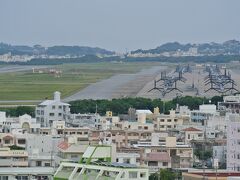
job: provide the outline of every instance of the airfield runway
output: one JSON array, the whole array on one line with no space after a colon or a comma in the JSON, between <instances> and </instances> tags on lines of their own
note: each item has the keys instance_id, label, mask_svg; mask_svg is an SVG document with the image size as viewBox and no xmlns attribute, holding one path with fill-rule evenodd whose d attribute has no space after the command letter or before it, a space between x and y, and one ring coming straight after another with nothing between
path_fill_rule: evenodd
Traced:
<instances>
[{"instance_id":1,"label":"airfield runway","mask_svg":"<svg viewBox=\"0 0 240 180\"><path fill-rule=\"evenodd\" d=\"M137 93L144 87L146 83L153 80L161 71L166 70L169 68L166 66L157 66L149 69L145 69L135 74L121 74L113 76L110 78L90 85L84 89L75 94L64 99L65 103L66 102L83 99L109 99L127 97L136 97Z\"/></svg>"},{"instance_id":2,"label":"airfield runway","mask_svg":"<svg viewBox=\"0 0 240 180\"><path fill-rule=\"evenodd\" d=\"M30 66L18 65L11 65L7 66L9 65L1 67L0 68L0 73L5 73L16 72L25 71L32 70L32 69L37 67L37 69L40 69L49 67L51 66L34 66L28 65Z\"/></svg>"},{"instance_id":3,"label":"airfield runway","mask_svg":"<svg viewBox=\"0 0 240 180\"><path fill-rule=\"evenodd\" d=\"M192 73L186 73L182 76L187 79L185 83L178 81L177 86L183 93L177 91L173 91L170 93L163 96L162 93L156 90L149 92L148 91L153 88L154 84L154 79L159 79L161 72L165 71L169 73L173 73L175 69L171 66L163 65L165 66L157 66L150 69L145 69L138 73L134 74L124 74L116 75L110 78L96 83L89 86L77 93L71 96L64 99L65 103L66 102L82 99L108 99L128 97L141 97L154 99L158 98L168 100L178 96L191 96L210 97L221 94L213 90L211 90L206 93L204 92L211 86L204 86L204 78L209 74L205 72L203 67L192 66ZM229 70L231 74L237 85L237 89L240 89L240 70Z\"/></svg>"}]
</instances>

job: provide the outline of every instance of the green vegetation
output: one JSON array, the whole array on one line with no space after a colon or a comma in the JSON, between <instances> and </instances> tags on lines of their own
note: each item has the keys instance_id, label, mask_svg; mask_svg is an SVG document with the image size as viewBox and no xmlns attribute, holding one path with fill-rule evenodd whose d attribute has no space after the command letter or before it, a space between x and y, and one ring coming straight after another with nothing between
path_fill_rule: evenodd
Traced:
<instances>
[{"instance_id":1,"label":"green vegetation","mask_svg":"<svg viewBox=\"0 0 240 180\"><path fill-rule=\"evenodd\" d=\"M160 172L155 172L157 173L152 174L149 176L149 180L160 180L158 179L165 180L173 180L178 178L178 177L177 173L170 171L172 170L166 169L161 169Z\"/></svg>"},{"instance_id":2,"label":"green vegetation","mask_svg":"<svg viewBox=\"0 0 240 180\"><path fill-rule=\"evenodd\" d=\"M94 113L96 110L96 104L98 108L98 113L102 114L103 115L107 111L112 111L115 115L120 114L125 114L129 111L128 110L130 107L138 109L148 109L153 111L154 107L159 107L161 112L166 113L170 112L168 111L176 108L176 104L189 106L188 107L191 109L198 109L199 105L204 104L208 104L211 99L212 103L216 103L217 104L216 100L221 101L222 101L222 97L214 97L210 99L198 97L185 96L185 97L174 98L173 100L164 102L159 99L153 99L155 100L143 98L125 98L121 99L105 100L82 100L71 102L71 109L72 113Z\"/></svg>"},{"instance_id":3,"label":"green vegetation","mask_svg":"<svg viewBox=\"0 0 240 180\"><path fill-rule=\"evenodd\" d=\"M25 150L25 148L14 145L10 146L9 145L10 150Z\"/></svg>"},{"instance_id":4,"label":"green vegetation","mask_svg":"<svg viewBox=\"0 0 240 180\"><path fill-rule=\"evenodd\" d=\"M21 72L8 73L0 74L0 100L41 100L46 98L52 98L52 93L55 91L60 91L63 97L70 95L82 89L92 83L94 83L100 80L111 77L113 75L123 73L134 73L144 68L149 68L160 63L90 63L82 64L69 64L59 65L51 68L62 71L61 77L57 77L53 74L49 73L47 69L43 70L43 73Z\"/></svg>"},{"instance_id":5,"label":"green vegetation","mask_svg":"<svg viewBox=\"0 0 240 180\"><path fill-rule=\"evenodd\" d=\"M0 108L0 112L1 111L7 112L6 113L7 116L16 117L26 114L31 115L33 118L35 115L35 107L23 106L18 106L18 107L2 108Z\"/></svg>"},{"instance_id":6,"label":"green vegetation","mask_svg":"<svg viewBox=\"0 0 240 180\"><path fill-rule=\"evenodd\" d=\"M203 160L207 160L211 158L212 158L212 150L211 149L209 150L205 150L205 151L202 149L197 149L194 151L194 155L198 157L198 159Z\"/></svg>"},{"instance_id":7,"label":"green vegetation","mask_svg":"<svg viewBox=\"0 0 240 180\"><path fill-rule=\"evenodd\" d=\"M208 104L211 99L212 104L214 99L219 99L219 101L222 101L222 97L216 96L210 99L203 98L197 97L185 96L187 97L176 98L170 101L163 101L159 99L153 99L155 100L144 98L128 98L108 100L82 100L70 102L71 106L71 113L95 113L97 105L97 110L99 114L104 115L108 111L112 111L114 115L123 114L127 114L130 107L138 109L148 109L152 111L156 107L160 107L160 112L165 113L169 113L169 110L176 108L176 104L188 106L190 109L198 109L199 105L204 104L202 103ZM17 116L25 114L28 114L34 117L34 113L35 108L28 106L20 106L18 107L4 108L0 108L0 111L5 111L8 116Z\"/></svg>"}]
</instances>

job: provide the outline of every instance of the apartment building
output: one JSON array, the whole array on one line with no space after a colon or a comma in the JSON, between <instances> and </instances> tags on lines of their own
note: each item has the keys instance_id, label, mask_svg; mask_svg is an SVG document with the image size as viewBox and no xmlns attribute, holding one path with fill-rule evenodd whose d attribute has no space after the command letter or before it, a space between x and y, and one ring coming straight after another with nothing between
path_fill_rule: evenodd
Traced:
<instances>
[{"instance_id":1,"label":"apartment building","mask_svg":"<svg viewBox=\"0 0 240 180\"><path fill-rule=\"evenodd\" d=\"M191 144L191 141L196 140L196 141L201 140L205 139L204 138L204 132L202 130L192 127L188 127L190 128L183 129L182 131L184 138L184 142L187 144Z\"/></svg>"},{"instance_id":2,"label":"apartment building","mask_svg":"<svg viewBox=\"0 0 240 180\"><path fill-rule=\"evenodd\" d=\"M54 94L54 99L52 100L46 100L41 103L36 107L36 113L35 111L37 123L40 123L42 127L51 127L54 121L65 121L70 118L70 105L66 103L61 102L61 93L56 91Z\"/></svg>"},{"instance_id":3,"label":"apartment building","mask_svg":"<svg viewBox=\"0 0 240 180\"><path fill-rule=\"evenodd\" d=\"M195 110L191 111L191 122L197 123L201 125L205 125L207 123L208 119L215 115L220 114L217 111L216 105L210 104L199 105L199 110Z\"/></svg>"},{"instance_id":4,"label":"apartment building","mask_svg":"<svg viewBox=\"0 0 240 180\"><path fill-rule=\"evenodd\" d=\"M100 121L100 115L95 113L93 114L83 114L77 113L79 114L70 114L70 118L68 120L67 118L66 124L67 126L76 127L84 127L95 128L95 127L97 128L95 124L99 123Z\"/></svg>"},{"instance_id":5,"label":"apartment building","mask_svg":"<svg viewBox=\"0 0 240 180\"><path fill-rule=\"evenodd\" d=\"M218 109L221 111L229 112L231 113L235 113L239 114L240 112L240 94L233 96L224 96L223 101L224 102L218 102Z\"/></svg>"},{"instance_id":6,"label":"apartment building","mask_svg":"<svg viewBox=\"0 0 240 180\"><path fill-rule=\"evenodd\" d=\"M238 114L230 114L228 118L229 118L229 120L227 130L227 169L233 171L240 171L240 115Z\"/></svg>"},{"instance_id":7,"label":"apartment building","mask_svg":"<svg viewBox=\"0 0 240 180\"><path fill-rule=\"evenodd\" d=\"M171 110L169 115L161 114L157 116L154 122L154 129L157 130L161 131L165 131L173 129L175 129L179 126L185 124L189 122L190 116L188 115L176 113L176 111L175 110Z\"/></svg>"},{"instance_id":8,"label":"apartment building","mask_svg":"<svg viewBox=\"0 0 240 180\"><path fill-rule=\"evenodd\" d=\"M86 150L89 145L87 144L82 144L78 143L75 137L73 136L65 139L57 145L58 151L56 158L56 163L59 164L64 161L73 162L79 162L82 157L82 156Z\"/></svg>"},{"instance_id":9,"label":"apartment building","mask_svg":"<svg viewBox=\"0 0 240 180\"><path fill-rule=\"evenodd\" d=\"M163 137L158 135L150 142L137 142L139 143L133 145L133 147L137 148L141 148L144 150L144 154L146 154L152 152L167 152L167 153L171 158L171 168L191 168L193 163L192 158L193 160L193 148L189 145L185 144L182 142L178 142L176 141L176 137L172 137L166 136L168 137Z\"/></svg>"},{"instance_id":10,"label":"apartment building","mask_svg":"<svg viewBox=\"0 0 240 180\"><path fill-rule=\"evenodd\" d=\"M28 165L28 155L27 151L23 150L10 150L10 148L0 148L0 167L27 167Z\"/></svg>"},{"instance_id":11,"label":"apartment building","mask_svg":"<svg viewBox=\"0 0 240 180\"><path fill-rule=\"evenodd\" d=\"M161 168L162 169L167 168L171 168L171 158L167 152L149 152L151 153L146 153L146 157L145 155L144 159L146 167L150 168L149 169L149 172L152 173L159 172Z\"/></svg>"}]
</instances>

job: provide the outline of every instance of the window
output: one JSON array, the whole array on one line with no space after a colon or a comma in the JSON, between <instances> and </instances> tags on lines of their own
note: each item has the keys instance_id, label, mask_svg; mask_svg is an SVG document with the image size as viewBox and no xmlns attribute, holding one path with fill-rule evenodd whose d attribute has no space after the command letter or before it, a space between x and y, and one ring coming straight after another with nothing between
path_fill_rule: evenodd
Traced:
<instances>
[{"instance_id":1,"label":"window","mask_svg":"<svg viewBox=\"0 0 240 180\"><path fill-rule=\"evenodd\" d=\"M163 122L166 120L162 119L159 121Z\"/></svg>"},{"instance_id":2,"label":"window","mask_svg":"<svg viewBox=\"0 0 240 180\"><path fill-rule=\"evenodd\" d=\"M42 166L42 162L40 161L36 161L36 166L38 167Z\"/></svg>"},{"instance_id":3,"label":"window","mask_svg":"<svg viewBox=\"0 0 240 180\"><path fill-rule=\"evenodd\" d=\"M54 113L49 113L49 116L54 116Z\"/></svg>"},{"instance_id":4,"label":"window","mask_svg":"<svg viewBox=\"0 0 240 180\"><path fill-rule=\"evenodd\" d=\"M178 120L179 119L174 119L174 122L177 122Z\"/></svg>"},{"instance_id":5,"label":"window","mask_svg":"<svg viewBox=\"0 0 240 180\"><path fill-rule=\"evenodd\" d=\"M52 106L52 109L55 109L55 106Z\"/></svg>"},{"instance_id":6,"label":"window","mask_svg":"<svg viewBox=\"0 0 240 180\"><path fill-rule=\"evenodd\" d=\"M26 143L26 140L24 139L20 139L17 141L19 142L17 143L22 145Z\"/></svg>"},{"instance_id":7,"label":"window","mask_svg":"<svg viewBox=\"0 0 240 180\"><path fill-rule=\"evenodd\" d=\"M62 113L58 113L58 116L62 116Z\"/></svg>"},{"instance_id":8,"label":"window","mask_svg":"<svg viewBox=\"0 0 240 180\"><path fill-rule=\"evenodd\" d=\"M4 140L5 145L6 144L10 144L10 140L9 139L5 139L7 140Z\"/></svg>"},{"instance_id":9,"label":"window","mask_svg":"<svg viewBox=\"0 0 240 180\"><path fill-rule=\"evenodd\" d=\"M88 133L89 132L84 132L84 135L87 135Z\"/></svg>"},{"instance_id":10,"label":"window","mask_svg":"<svg viewBox=\"0 0 240 180\"><path fill-rule=\"evenodd\" d=\"M156 161L149 161L148 164L148 166L158 166L158 162Z\"/></svg>"},{"instance_id":11,"label":"window","mask_svg":"<svg viewBox=\"0 0 240 180\"><path fill-rule=\"evenodd\" d=\"M143 128L146 130L148 130L148 127L146 126Z\"/></svg>"},{"instance_id":12,"label":"window","mask_svg":"<svg viewBox=\"0 0 240 180\"><path fill-rule=\"evenodd\" d=\"M0 176L0 180L8 180L8 176Z\"/></svg>"},{"instance_id":13,"label":"window","mask_svg":"<svg viewBox=\"0 0 240 180\"><path fill-rule=\"evenodd\" d=\"M72 153L71 158L78 158L78 155L77 154L73 154Z\"/></svg>"},{"instance_id":14,"label":"window","mask_svg":"<svg viewBox=\"0 0 240 180\"><path fill-rule=\"evenodd\" d=\"M62 106L58 106L58 109L62 109Z\"/></svg>"},{"instance_id":15,"label":"window","mask_svg":"<svg viewBox=\"0 0 240 180\"><path fill-rule=\"evenodd\" d=\"M137 177L138 172L129 172L129 178L132 179L136 179Z\"/></svg>"},{"instance_id":16,"label":"window","mask_svg":"<svg viewBox=\"0 0 240 180\"><path fill-rule=\"evenodd\" d=\"M130 163L130 159L123 159L123 163L127 163L128 165Z\"/></svg>"},{"instance_id":17,"label":"window","mask_svg":"<svg viewBox=\"0 0 240 180\"><path fill-rule=\"evenodd\" d=\"M146 177L146 173L141 172L140 175L141 179L142 178Z\"/></svg>"},{"instance_id":18,"label":"window","mask_svg":"<svg viewBox=\"0 0 240 180\"><path fill-rule=\"evenodd\" d=\"M167 122L171 122L171 119L168 119Z\"/></svg>"},{"instance_id":19,"label":"window","mask_svg":"<svg viewBox=\"0 0 240 180\"><path fill-rule=\"evenodd\" d=\"M28 176L16 176L15 178L18 180L28 180Z\"/></svg>"},{"instance_id":20,"label":"window","mask_svg":"<svg viewBox=\"0 0 240 180\"><path fill-rule=\"evenodd\" d=\"M163 164L162 162L163 166L168 166L168 162L163 162Z\"/></svg>"},{"instance_id":21,"label":"window","mask_svg":"<svg viewBox=\"0 0 240 180\"><path fill-rule=\"evenodd\" d=\"M164 125L161 125L160 128L164 128Z\"/></svg>"},{"instance_id":22,"label":"window","mask_svg":"<svg viewBox=\"0 0 240 180\"><path fill-rule=\"evenodd\" d=\"M171 128L171 125L168 125L167 128Z\"/></svg>"},{"instance_id":23,"label":"window","mask_svg":"<svg viewBox=\"0 0 240 180\"><path fill-rule=\"evenodd\" d=\"M50 167L50 163L45 163L45 167Z\"/></svg>"}]
</instances>

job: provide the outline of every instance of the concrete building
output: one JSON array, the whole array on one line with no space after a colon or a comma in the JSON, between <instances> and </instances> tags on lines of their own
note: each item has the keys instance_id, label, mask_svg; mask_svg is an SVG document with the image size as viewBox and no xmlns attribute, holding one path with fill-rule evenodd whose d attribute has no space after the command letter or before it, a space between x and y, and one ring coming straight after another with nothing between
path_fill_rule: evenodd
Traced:
<instances>
[{"instance_id":1,"label":"concrete building","mask_svg":"<svg viewBox=\"0 0 240 180\"><path fill-rule=\"evenodd\" d=\"M28 134L26 138L26 149L28 153L29 157L28 159L29 161L29 166L34 167L47 167L49 166L54 167L58 164L55 163L55 159L58 152L57 146L62 139L63 138L55 136L49 135L42 135Z\"/></svg>"},{"instance_id":2,"label":"concrete building","mask_svg":"<svg viewBox=\"0 0 240 180\"><path fill-rule=\"evenodd\" d=\"M218 167L220 168L224 168L224 169L226 168L227 158L227 147L225 146L213 146L213 159L218 159Z\"/></svg>"},{"instance_id":3,"label":"concrete building","mask_svg":"<svg viewBox=\"0 0 240 180\"><path fill-rule=\"evenodd\" d=\"M193 148L189 145L182 143L176 142L176 137L165 137L157 136L160 138L154 138L154 142L138 142L138 144L134 144L133 147L137 148L141 148L144 150L144 154L150 153L153 152L167 152L168 154L171 158L171 167L174 168L191 168L193 163L192 161L193 157ZM165 140L162 139L164 138Z\"/></svg>"},{"instance_id":4,"label":"concrete building","mask_svg":"<svg viewBox=\"0 0 240 180\"><path fill-rule=\"evenodd\" d=\"M240 171L240 115L238 114L230 114L228 118L229 118L229 120L227 130L227 169L230 171Z\"/></svg>"},{"instance_id":5,"label":"concrete building","mask_svg":"<svg viewBox=\"0 0 240 180\"><path fill-rule=\"evenodd\" d=\"M46 100L39 104L36 108L36 118L37 122L41 124L42 127L51 127L54 121L67 121L70 117L70 111L69 104L61 102L60 93L61 92L55 92L54 95L54 99L52 100Z\"/></svg>"},{"instance_id":6,"label":"concrete building","mask_svg":"<svg viewBox=\"0 0 240 180\"><path fill-rule=\"evenodd\" d=\"M194 140L198 141L199 140L203 140L204 138L204 132L202 130L192 127L188 127L190 128L183 129L182 131L184 134L184 142L187 144L191 144L191 141Z\"/></svg>"},{"instance_id":7,"label":"concrete building","mask_svg":"<svg viewBox=\"0 0 240 180\"><path fill-rule=\"evenodd\" d=\"M139 166L140 164L140 154L136 153L118 153L117 151L116 156L116 162L120 163L129 164L135 165Z\"/></svg>"},{"instance_id":8,"label":"concrete building","mask_svg":"<svg viewBox=\"0 0 240 180\"><path fill-rule=\"evenodd\" d=\"M179 126L185 124L189 122L190 116L185 114L176 113L176 111L175 110L171 110L169 115L161 114L157 116L155 121L154 122L154 129L156 130L165 131L173 129L176 129L178 125Z\"/></svg>"},{"instance_id":9,"label":"concrete building","mask_svg":"<svg viewBox=\"0 0 240 180\"><path fill-rule=\"evenodd\" d=\"M203 125L204 125L209 118L217 114L218 114L216 107L216 105L211 104L207 104L205 105L201 105L199 106L199 110L195 110L191 111L191 122L197 123Z\"/></svg>"},{"instance_id":10,"label":"concrete building","mask_svg":"<svg viewBox=\"0 0 240 180\"><path fill-rule=\"evenodd\" d=\"M27 167L28 165L28 153L24 150L10 150L10 148L0 148L0 167Z\"/></svg>"},{"instance_id":11,"label":"concrete building","mask_svg":"<svg viewBox=\"0 0 240 180\"><path fill-rule=\"evenodd\" d=\"M239 114L240 112L240 95L238 94L239 95L231 96L226 96L223 98L223 102L218 102L218 109L221 111L229 112L231 113L235 113Z\"/></svg>"},{"instance_id":12,"label":"concrete building","mask_svg":"<svg viewBox=\"0 0 240 180\"><path fill-rule=\"evenodd\" d=\"M95 127L97 128L95 124L99 123L100 121L100 115L98 114L82 114L78 113L80 114L71 114L69 119L66 121L66 125L72 127L84 127L95 128Z\"/></svg>"},{"instance_id":13,"label":"concrete building","mask_svg":"<svg viewBox=\"0 0 240 180\"><path fill-rule=\"evenodd\" d=\"M1 167L0 170L0 179L3 180L21 180L40 179L49 180L53 180L54 168L50 167L10 167L12 168L6 167Z\"/></svg>"},{"instance_id":14,"label":"concrete building","mask_svg":"<svg viewBox=\"0 0 240 180\"><path fill-rule=\"evenodd\" d=\"M89 145L87 144L78 143L77 140L77 138L73 136L66 138L61 142L57 145L58 151L58 155L57 153L56 160L57 164L60 164L60 162L68 161L69 162L79 162L83 155Z\"/></svg>"},{"instance_id":15,"label":"concrete building","mask_svg":"<svg viewBox=\"0 0 240 180\"><path fill-rule=\"evenodd\" d=\"M150 173L152 173L159 172L161 168L162 169L167 168L171 168L171 159L168 153L166 152L149 152L151 153L147 153L144 159L145 163L145 164L149 169Z\"/></svg>"}]
</instances>

